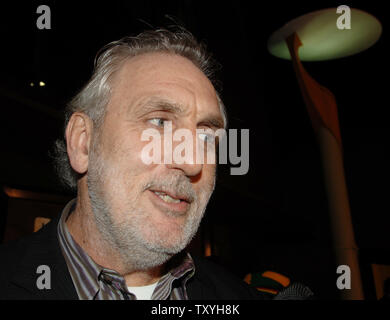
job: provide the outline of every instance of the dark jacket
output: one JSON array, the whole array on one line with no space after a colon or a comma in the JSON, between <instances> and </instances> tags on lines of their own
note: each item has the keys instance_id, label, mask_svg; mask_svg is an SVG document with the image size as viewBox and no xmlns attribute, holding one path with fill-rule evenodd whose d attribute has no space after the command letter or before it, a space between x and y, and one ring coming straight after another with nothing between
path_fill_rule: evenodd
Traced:
<instances>
[{"instance_id":1,"label":"dark jacket","mask_svg":"<svg viewBox=\"0 0 390 320\"><path fill-rule=\"evenodd\" d=\"M0 246L0 299L49 299L56 300L79 299L60 248L57 236L57 227L59 216L37 232L18 240ZM205 259L194 258L196 273L187 283L187 291L190 299L204 300L213 299L238 299L242 300L257 299L267 299L267 296L250 287L243 281L235 277L217 265ZM40 264L49 266L51 274L51 289L38 289L37 280L41 274L36 272Z\"/></svg>"}]
</instances>

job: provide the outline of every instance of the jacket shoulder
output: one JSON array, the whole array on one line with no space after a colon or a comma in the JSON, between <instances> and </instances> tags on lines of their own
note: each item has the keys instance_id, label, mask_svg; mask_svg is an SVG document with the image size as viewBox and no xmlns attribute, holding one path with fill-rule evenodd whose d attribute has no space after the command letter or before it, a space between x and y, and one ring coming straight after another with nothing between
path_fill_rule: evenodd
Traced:
<instances>
[{"instance_id":1,"label":"jacket shoulder","mask_svg":"<svg viewBox=\"0 0 390 320\"><path fill-rule=\"evenodd\" d=\"M8 242L0 245L0 281L5 279L9 279L10 277L17 268L17 265L19 265L25 255L33 250L34 250L34 244L40 243L44 244L46 236L44 230L42 229L37 232L23 237L19 239Z\"/></svg>"},{"instance_id":2,"label":"jacket shoulder","mask_svg":"<svg viewBox=\"0 0 390 320\"><path fill-rule=\"evenodd\" d=\"M36 282L39 275L38 268L43 265L49 266L52 271L52 277L57 277L58 270L61 266L60 256L56 232L56 221L53 220L38 231L14 241L11 241L5 244L0 245L0 299L37 299L49 297L49 298L55 294L55 290L48 290L44 292L37 287ZM61 268L61 277L65 277Z\"/></svg>"}]
</instances>

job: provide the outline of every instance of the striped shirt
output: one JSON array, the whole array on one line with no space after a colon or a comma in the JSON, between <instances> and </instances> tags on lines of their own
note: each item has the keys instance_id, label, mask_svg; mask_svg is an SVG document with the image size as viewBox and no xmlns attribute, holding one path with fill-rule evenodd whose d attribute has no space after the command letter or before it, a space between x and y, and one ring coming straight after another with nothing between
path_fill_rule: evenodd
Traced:
<instances>
[{"instance_id":1,"label":"striped shirt","mask_svg":"<svg viewBox=\"0 0 390 320\"><path fill-rule=\"evenodd\" d=\"M74 208L76 203L76 199L72 199L64 208L57 227L59 243L69 271L79 298L81 300L136 300L136 296L130 292L128 290L124 277L114 270L103 267L94 262L90 256L79 246L70 233L65 222L67 218ZM188 300L186 289L186 281L194 275L195 269L191 256L187 253L173 258L169 263L170 267L168 272L159 280L152 294L151 300Z\"/></svg>"}]
</instances>

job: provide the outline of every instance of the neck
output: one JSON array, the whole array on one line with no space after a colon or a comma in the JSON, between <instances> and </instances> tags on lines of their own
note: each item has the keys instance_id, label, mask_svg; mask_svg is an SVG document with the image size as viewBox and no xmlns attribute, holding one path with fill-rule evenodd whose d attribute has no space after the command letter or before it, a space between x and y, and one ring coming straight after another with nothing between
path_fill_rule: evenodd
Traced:
<instances>
[{"instance_id":1,"label":"neck","mask_svg":"<svg viewBox=\"0 0 390 320\"><path fill-rule=\"evenodd\" d=\"M125 278L127 286L145 286L157 282L159 278L163 275L164 270L164 266L160 266L146 270L137 270L129 271L129 266L125 266L118 252L112 249L112 248L102 237L97 227L88 196L86 200L79 194L78 194L76 206L75 210L69 214L66 224L69 231L73 238L77 243L92 259L95 263L108 269L115 270Z\"/></svg>"}]
</instances>

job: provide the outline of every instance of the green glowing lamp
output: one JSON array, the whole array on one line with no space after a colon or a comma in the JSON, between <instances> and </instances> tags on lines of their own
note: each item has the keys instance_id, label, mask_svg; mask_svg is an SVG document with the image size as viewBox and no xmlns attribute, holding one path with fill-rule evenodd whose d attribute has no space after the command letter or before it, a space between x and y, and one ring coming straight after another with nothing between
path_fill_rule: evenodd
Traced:
<instances>
[{"instance_id":1,"label":"green glowing lamp","mask_svg":"<svg viewBox=\"0 0 390 320\"><path fill-rule=\"evenodd\" d=\"M290 34L296 33L303 44L299 51L299 57L301 61L317 61L330 60L350 56L365 50L374 44L379 39L382 32L382 28L381 24L374 16L364 11L353 8L348 8L349 12L344 12L338 13L336 8L329 8L316 11L306 14L292 20L276 31L270 36L267 46L270 53L279 58L291 60L291 56L285 40ZM345 24L348 17L341 15L349 15L348 25Z\"/></svg>"}]
</instances>

